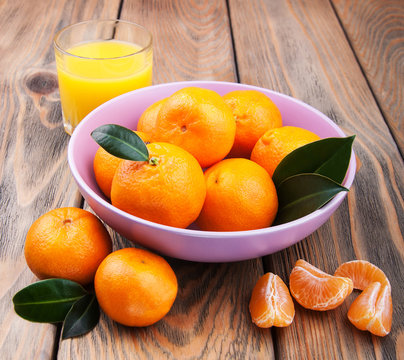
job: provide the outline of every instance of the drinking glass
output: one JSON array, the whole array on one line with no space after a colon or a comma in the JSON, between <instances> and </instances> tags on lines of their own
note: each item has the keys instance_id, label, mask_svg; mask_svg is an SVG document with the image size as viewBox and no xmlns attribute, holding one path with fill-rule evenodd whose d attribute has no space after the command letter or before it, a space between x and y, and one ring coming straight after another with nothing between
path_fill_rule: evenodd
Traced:
<instances>
[{"instance_id":1,"label":"drinking glass","mask_svg":"<svg viewBox=\"0 0 404 360\"><path fill-rule=\"evenodd\" d=\"M54 46L64 127L65 131L71 135L74 129L87 114L100 105L112 98L135 89L152 85L152 35L148 30L137 24L121 20L91 20L68 26L57 33L54 38Z\"/></svg>"}]
</instances>

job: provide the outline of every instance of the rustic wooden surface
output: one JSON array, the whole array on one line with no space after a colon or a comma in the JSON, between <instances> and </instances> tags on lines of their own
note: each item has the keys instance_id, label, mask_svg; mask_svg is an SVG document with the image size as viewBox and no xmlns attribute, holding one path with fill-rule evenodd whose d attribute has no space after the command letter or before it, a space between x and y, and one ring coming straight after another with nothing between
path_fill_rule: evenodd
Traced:
<instances>
[{"instance_id":1,"label":"rustic wooden surface","mask_svg":"<svg viewBox=\"0 0 404 360\"><path fill-rule=\"evenodd\" d=\"M403 138L403 38L404 10L402 1L368 0L287 0L155 1L115 0L35 1L14 0L0 3L0 25L2 29L0 65L0 203L2 211L0 219L0 285L0 359L157 359L286 358L400 359L404 357L404 240L404 193ZM331 219L316 232L298 244L265 258L226 264L205 264L169 259L179 279L179 294L172 310L162 321L148 328L134 329L121 326L102 315L100 323L91 333L76 339L60 341L58 328L53 325L28 323L14 314L11 300L14 293L36 280L25 264L23 249L26 232L32 222L44 212L60 206L84 206L67 166L66 154L68 139L62 126L52 45L52 35L65 25L90 18L116 18L119 14L122 19L135 21L148 27L154 35L154 83L196 79L205 80L234 81L266 87L298 98L320 110L332 119L348 134L357 134L354 146L358 161L358 172L353 186L347 198ZM295 322L289 328L260 330L251 323L248 311L249 296L258 277L266 271L277 272L286 282L297 258L303 258L331 274L341 262L356 259L366 259L380 266L389 278L393 289L394 316L392 333L384 338L378 338L353 327L346 318L347 309L356 294L351 295L347 303L333 311L323 313L308 311L297 305ZM112 231L115 249L132 245Z\"/></svg>"},{"instance_id":2,"label":"rustic wooden surface","mask_svg":"<svg viewBox=\"0 0 404 360\"><path fill-rule=\"evenodd\" d=\"M404 119L403 108L404 94L403 90L404 68L404 54L402 45L404 41L404 2L400 0L372 1L338 0L332 1L359 63L364 73L376 100L403 156L404 153Z\"/></svg>"}]
</instances>

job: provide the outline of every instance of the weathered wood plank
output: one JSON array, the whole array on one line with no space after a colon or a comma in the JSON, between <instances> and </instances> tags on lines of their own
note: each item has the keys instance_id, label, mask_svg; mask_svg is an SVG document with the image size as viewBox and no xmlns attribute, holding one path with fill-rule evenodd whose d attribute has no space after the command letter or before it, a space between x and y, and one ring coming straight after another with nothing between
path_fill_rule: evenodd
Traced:
<instances>
[{"instance_id":1,"label":"weathered wood plank","mask_svg":"<svg viewBox=\"0 0 404 360\"><path fill-rule=\"evenodd\" d=\"M197 2L193 1L147 1L125 0L120 18L136 22L148 28L153 33L154 55L154 84L176 81L195 80L235 81L235 66L227 13L226 2L222 0L214 2L206 0Z\"/></svg>"},{"instance_id":2,"label":"weathered wood plank","mask_svg":"<svg viewBox=\"0 0 404 360\"><path fill-rule=\"evenodd\" d=\"M246 6L244 1L230 0L229 3L240 82L264 86L296 97L315 107L330 117L348 134L357 134L354 146L359 164L356 178L348 198L329 221L314 234L295 246L265 258L265 270L279 274L287 283L294 263L300 257L332 274L340 263L357 258L366 259L380 266L391 280L393 290L394 318L392 333L385 338L381 339L355 329L346 318L347 306L357 294L352 295L344 305L333 311L321 313L306 310L298 305L295 321L290 328L275 330L276 354L279 358L382 358L394 358L399 349L398 339L403 339L404 326L404 312L400 302L404 295L404 243L403 162L393 139L352 51L333 9L329 3L318 0L261 1L251 2Z\"/></svg>"},{"instance_id":3,"label":"weathered wood plank","mask_svg":"<svg viewBox=\"0 0 404 360\"><path fill-rule=\"evenodd\" d=\"M370 1L348 0L332 0L333 5L343 26L351 44L367 78L384 116L387 121L402 155L404 154L404 92L403 88L404 78L404 53L403 49L404 37L404 2L400 0L374 0Z\"/></svg>"},{"instance_id":4,"label":"weathered wood plank","mask_svg":"<svg viewBox=\"0 0 404 360\"><path fill-rule=\"evenodd\" d=\"M1 285L0 308L0 358L5 360L10 359L52 359L54 348L55 326L30 323L19 318L14 312L12 304L12 297L17 291L36 280L26 265L23 250L26 232L33 221L45 212L56 207L74 205L79 207L81 199L71 176L67 163L67 145L69 138L63 130L57 87L57 83L52 44L53 34L62 27L68 24L92 17L115 17L118 11L119 1L105 3L97 1L34 1L15 0L2 2L0 6L0 25L2 32L0 43L1 52L0 61L0 205L2 212L0 218L1 240L0 255Z\"/></svg>"},{"instance_id":5,"label":"weathered wood plank","mask_svg":"<svg viewBox=\"0 0 404 360\"><path fill-rule=\"evenodd\" d=\"M63 341L60 346L58 357L62 359L76 357L87 359L97 358L130 359L146 358L155 359L173 358L178 359L260 358L273 358L273 351L271 333L252 326L248 310L249 295L262 270L261 260L255 260L230 264L206 264L167 259L173 267L179 281L179 294L170 313L162 320L155 325L145 328L128 328L120 325L103 316L99 324L90 334L77 339ZM185 2L181 1L161 1L145 2L124 0L121 18L139 23L150 29L154 37L154 83L159 83L175 81L208 79L233 82L236 78L226 1ZM132 245L116 237L117 248Z\"/></svg>"}]
</instances>

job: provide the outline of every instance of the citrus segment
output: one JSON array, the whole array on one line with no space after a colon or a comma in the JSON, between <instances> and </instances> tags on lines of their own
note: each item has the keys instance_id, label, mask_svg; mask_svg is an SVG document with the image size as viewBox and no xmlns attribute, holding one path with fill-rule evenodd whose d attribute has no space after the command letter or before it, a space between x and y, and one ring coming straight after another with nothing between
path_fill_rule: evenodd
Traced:
<instances>
[{"instance_id":1,"label":"citrus segment","mask_svg":"<svg viewBox=\"0 0 404 360\"><path fill-rule=\"evenodd\" d=\"M226 159L214 165L205 171L206 189L207 187L206 198L202 210L197 220L197 224L202 230L213 231L237 231L257 229L270 226L274 220L277 212L278 204L278 200L276 190L272 180L266 171L259 165L247 159L239 158L235 159Z\"/></svg>"},{"instance_id":2,"label":"citrus segment","mask_svg":"<svg viewBox=\"0 0 404 360\"><path fill-rule=\"evenodd\" d=\"M348 317L351 323L360 330L366 330L377 336L385 336L390 332L392 323L392 302L390 286L388 285L383 285L378 282L373 282L363 290L363 291L354 301L351 305L348 312Z\"/></svg>"},{"instance_id":3,"label":"citrus segment","mask_svg":"<svg viewBox=\"0 0 404 360\"><path fill-rule=\"evenodd\" d=\"M237 90L225 94L223 98L227 105L231 108L236 124L236 134L233 146L229 154L230 157L241 157L250 158L251 152L255 144L262 135L268 130L282 126L282 119L280 111L268 96L256 90Z\"/></svg>"},{"instance_id":4,"label":"citrus segment","mask_svg":"<svg viewBox=\"0 0 404 360\"><path fill-rule=\"evenodd\" d=\"M356 260L352 261L346 262L339 266L333 275L338 276L349 277L353 281L353 285L355 289L363 290L368 287L371 283L376 282L386 285L390 286L389 280L381 269L369 262L364 260Z\"/></svg>"},{"instance_id":5,"label":"citrus segment","mask_svg":"<svg viewBox=\"0 0 404 360\"><path fill-rule=\"evenodd\" d=\"M266 169L271 176L272 176L276 168L284 157L296 149L314 141L320 140L320 137L308 130L302 128L291 126L284 126L277 128L268 130L257 142L254 147L251 154L251 160L256 162Z\"/></svg>"},{"instance_id":6,"label":"citrus segment","mask_svg":"<svg viewBox=\"0 0 404 360\"><path fill-rule=\"evenodd\" d=\"M195 87L187 87L178 91L166 99L159 110L156 122L152 131L152 141L164 142L168 142L179 146L190 152L198 161L203 168L207 167L221 160L229 153L234 141L236 129L236 125L231 110L225 103L222 97L214 91Z\"/></svg>"},{"instance_id":7,"label":"citrus segment","mask_svg":"<svg viewBox=\"0 0 404 360\"><path fill-rule=\"evenodd\" d=\"M268 328L273 326L280 327L285 327L289 325L293 322L295 311L294 304L287 287L280 277L272 273L266 273L257 282L253 290L249 305L249 308L252 320L256 325L262 328Z\"/></svg>"},{"instance_id":8,"label":"citrus segment","mask_svg":"<svg viewBox=\"0 0 404 360\"><path fill-rule=\"evenodd\" d=\"M24 253L27 263L32 272L40 279L55 278L61 278L71 280L85 285L93 281L95 273L100 263L112 250L112 243L109 234L104 226L96 216L89 212L79 208L68 207L51 210L40 217L31 225L26 237Z\"/></svg>"},{"instance_id":9,"label":"citrus segment","mask_svg":"<svg viewBox=\"0 0 404 360\"><path fill-rule=\"evenodd\" d=\"M115 251L106 257L97 270L94 283L97 300L105 313L114 320L126 326L147 326L155 323L165 316L171 308L177 295L178 287L176 275L165 259L146 250L134 248L126 248Z\"/></svg>"},{"instance_id":10,"label":"citrus segment","mask_svg":"<svg viewBox=\"0 0 404 360\"><path fill-rule=\"evenodd\" d=\"M296 262L290 276L290 290L293 297L304 307L308 309L323 311L333 309L339 306L352 291L353 289L353 284L351 279L344 277L339 277L330 275L322 271L305 261L301 259Z\"/></svg>"},{"instance_id":11,"label":"citrus segment","mask_svg":"<svg viewBox=\"0 0 404 360\"><path fill-rule=\"evenodd\" d=\"M126 160L120 163L113 179L111 191L111 203L118 208L138 217L161 224L182 228L189 226L198 216L204 203L206 192L206 187L203 172L199 164L193 156L178 146L166 143L152 143L147 145L151 160L143 162L139 161L135 162Z\"/></svg>"}]
</instances>

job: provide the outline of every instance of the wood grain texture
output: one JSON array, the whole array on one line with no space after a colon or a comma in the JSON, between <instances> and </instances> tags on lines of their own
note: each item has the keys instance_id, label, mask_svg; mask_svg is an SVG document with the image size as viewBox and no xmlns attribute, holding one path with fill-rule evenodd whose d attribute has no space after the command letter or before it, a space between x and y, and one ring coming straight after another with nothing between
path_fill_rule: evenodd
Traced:
<instances>
[{"instance_id":1,"label":"wood grain texture","mask_svg":"<svg viewBox=\"0 0 404 360\"><path fill-rule=\"evenodd\" d=\"M152 326L140 329L124 327L103 316L98 326L89 334L81 338L60 342L58 359L69 359L75 357L82 359L181 359L264 358L269 359L273 357L272 339L270 330L260 330L252 325L248 309L249 296L255 283L263 272L260 259L232 264L205 264L168 259L179 280L179 293L171 311L164 319ZM125 1L122 8L121 18L139 23L150 29L154 37L154 83L187 80L209 79L223 81L234 81L236 78L227 10L225 1L203 1L197 2L169 1ZM134 246L114 234L116 248Z\"/></svg>"},{"instance_id":2,"label":"wood grain texture","mask_svg":"<svg viewBox=\"0 0 404 360\"><path fill-rule=\"evenodd\" d=\"M369 1L349 0L332 0L333 5L344 28L350 43L365 74L386 120L404 157L404 92L403 88L404 78L404 2L400 0L373 0Z\"/></svg>"},{"instance_id":3,"label":"wood grain texture","mask_svg":"<svg viewBox=\"0 0 404 360\"><path fill-rule=\"evenodd\" d=\"M69 138L63 131L52 44L52 39L55 32L65 25L87 18L105 16L116 16L119 5L119 1L105 3L97 1L33 1L16 0L0 2L0 27L2 28L0 66L0 205L2 212L0 219L0 270L1 274L0 281L0 356L1 360L16 359L49 359L53 357L56 327L52 325L31 323L21 319L13 312L12 297L17 291L37 280L27 267L23 253L25 235L33 221L48 210L61 206L80 205L81 199L70 173L67 162L67 146Z\"/></svg>"},{"instance_id":4,"label":"wood grain texture","mask_svg":"<svg viewBox=\"0 0 404 360\"><path fill-rule=\"evenodd\" d=\"M121 18L139 23L147 27L153 33L154 49L154 84L176 81L193 80L204 80L235 81L235 67L226 1L210 1L206 0L198 1L182 1L178 0L150 1L124 0Z\"/></svg>"},{"instance_id":5,"label":"wood grain texture","mask_svg":"<svg viewBox=\"0 0 404 360\"><path fill-rule=\"evenodd\" d=\"M399 152L353 53L331 5L319 0L260 1L252 2L247 6L241 0L230 0L229 3L240 82L264 86L296 97L315 107L330 117L349 135L357 134L354 146L358 161L358 170L354 184L346 200L330 220L315 233L295 246L265 258L265 270L277 273L288 283L290 273L296 260L302 258L325 271L332 273L340 263L357 258L369 260L383 269L391 280L394 306L394 320L391 334L382 339L357 330L347 321L346 314L349 305L356 293L341 307L331 312L319 313L306 310L298 306L295 320L290 328L274 330L277 357L290 359L313 358L394 358L399 346L397 339L402 339L404 328L404 310L400 303L404 295L404 202L403 163Z\"/></svg>"}]
</instances>

